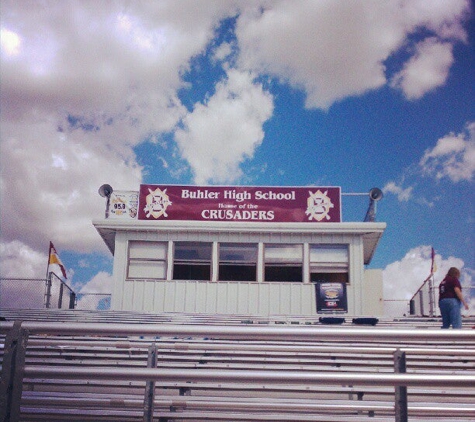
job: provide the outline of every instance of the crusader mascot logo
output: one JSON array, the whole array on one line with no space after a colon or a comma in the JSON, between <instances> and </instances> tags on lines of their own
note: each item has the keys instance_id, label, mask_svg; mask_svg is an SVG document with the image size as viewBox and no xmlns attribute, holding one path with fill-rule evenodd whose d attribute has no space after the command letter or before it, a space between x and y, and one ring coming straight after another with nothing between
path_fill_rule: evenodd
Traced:
<instances>
[{"instance_id":1,"label":"crusader mascot logo","mask_svg":"<svg viewBox=\"0 0 475 422\"><path fill-rule=\"evenodd\" d=\"M156 219L160 218L161 216L168 217L166 210L168 206L172 205L172 203L169 199L169 197L166 193L166 189L162 190L157 187L153 192L150 188L148 189L150 193L146 196L146 204L144 208L144 212L146 213L146 217L148 218L152 217Z\"/></svg>"},{"instance_id":2,"label":"crusader mascot logo","mask_svg":"<svg viewBox=\"0 0 475 422\"><path fill-rule=\"evenodd\" d=\"M309 216L309 220L315 219L317 221L322 221L323 219L330 220L329 212L334 206L330 199L327 195L328 191L323 193L319 190L313 194L310 190L309 193L310 195L307 200L307 209L305 214Z\"/></svg>"}]
</instances>

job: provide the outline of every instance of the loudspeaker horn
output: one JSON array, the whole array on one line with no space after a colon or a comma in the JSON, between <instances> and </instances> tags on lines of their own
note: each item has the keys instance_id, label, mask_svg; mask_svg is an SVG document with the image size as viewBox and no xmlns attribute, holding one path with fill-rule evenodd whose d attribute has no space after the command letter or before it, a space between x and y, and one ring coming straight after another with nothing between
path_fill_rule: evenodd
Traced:
<instances>
[{"instance_id":1,"label":"loudspeaker horn","mask_svg":"<svg viewBox=\"0 0 475 422\"><path fill-rule=\"evenodd\" d=\"M373 201L378 201L382 199L383 197L383 192L378 188L372 188L369 192L370 199Z\"/></svg>"},{"instance_id":2,"label":"loudspeaker horn","mask_svg":"<svg viewBox=\"0 0 475 422\"><path fill-rule=\"evenodd\" d=\"M99 188L98 192L100 196L109 198L110 196L113 192L113 188L108 184L104 184Z\"/></svg>"}]
</instances>

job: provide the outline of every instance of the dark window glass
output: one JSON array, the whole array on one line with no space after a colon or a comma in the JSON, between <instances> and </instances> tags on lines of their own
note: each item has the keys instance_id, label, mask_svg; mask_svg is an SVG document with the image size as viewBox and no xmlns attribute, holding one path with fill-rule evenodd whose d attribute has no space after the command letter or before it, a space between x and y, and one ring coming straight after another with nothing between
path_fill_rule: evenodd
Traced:
<instances>
[{"instance_id":1,"label":"dark window glass","mask_svg":"<svg viewBox=\"0 0 475 422\"><path fill-rule=\"evenodd\" d=\"M257 244L225 243L221 243L219 246L219 280L224 281L256 281L257 269Z\"/></svg>"},{"instance_id":2,"label":"dark window glass","mask_svg":"<svg viewBox=\"0 0 475 422\"><path fill-rule=\"evenodd\" d=\"M211 274L210 265L190 264L184 264L174 263L174 274L173 278L176 280L211 280Z\"/></svg>"},{"instance_id":3,"label":"dark window glass","mask_svg":"<svg viewBox=\"0 0 475 422\"><path fill-rule=\"evenodd\" d=\"M276 265L268 266L266 264L265 271L265 281L289 281L302 282L302 266L280 266Z\"/></svg>"},{"instance_id":4,"label":"dark window glass","mask_svg":"<svg viewBox=\"0 0 475 422\"><path fill-rule=\"evenodd\" d=\"M175 242L174 247L174 256L173 279L190 280L211 280L211 266L212 244L208 242Z\"/></svg>"},{"instance_id":5,"label":"dark window glass","mask_svg":"<svg viewBox=\"0 0 475 422\"><path fill-rule=\"evenodd\" d=\"M331 282L348 283L348 273L312 273L310 274L311 280L311 282Z\"/></svg>"},{"instance_id":6,"label":"dark window glass","mask_svg":"<svg viewBox=\"0 0 475 422\"><path fill-rule=\"evenodd\" d=\"M301 282L303 278L303 272L302 268L303 264L303 245L299 244L270 244L265 245L264 252L265 265L264 276L265 281L284 281Z\"/></svg>"}]
</instances>

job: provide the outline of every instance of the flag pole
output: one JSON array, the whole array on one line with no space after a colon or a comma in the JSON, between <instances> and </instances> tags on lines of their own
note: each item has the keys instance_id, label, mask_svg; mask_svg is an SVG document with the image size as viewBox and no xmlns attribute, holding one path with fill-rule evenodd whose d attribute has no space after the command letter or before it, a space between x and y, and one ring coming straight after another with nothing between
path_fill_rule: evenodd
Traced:
<instances>
[{"instance_id":1,"label":"flag pole","mask_svg":"<svg viewBox=\"0 0 475 422\"><path fill-rule=\"evenodd\" d=\"M432 273L431 276L429 280L429 296L430 304L429 302L430 308L430 316L433 317L434 317L434 299L435 301L434 294L434 277Z\"/></svg>"},{"instance_id":2,"label":"flag pole","mask_svg":"<svg viewBox=\"0 0 475 422\"><path fill-rule=\"evenodd\" d=\"M51 241L50 240L48 256L48 260L46 274L46 279L48 279L49 275L49 269L51 256L51 252L53 245Z\"/></svg>"},{"instance_id":3,"label":"flag pole","mask_svg":"<svg viewBox=\"0 0 475 422\"><path fill-rule=\"evenodd\" d=\"M44 300L45 308L49 309L51 305L51 275L49 271L51 257L51 253L53 246L52 242L50 241L49 247L48 258L47 268L46 272L45 289L45 296Z\"/></svg>"},{"instance_id":4,"label":"flag pole","mask_svg":"<svg viewBox=\"0 0 475 422\"><path fill-rule=\"evenodd\" d=\"M436 272L435 255L435 251L433 247L431 247L431 272L429 282L429 294L430 316L433 317L435 316L435 291L434 287L435 283L434 273Z\"/></svg>"}]
</instances>

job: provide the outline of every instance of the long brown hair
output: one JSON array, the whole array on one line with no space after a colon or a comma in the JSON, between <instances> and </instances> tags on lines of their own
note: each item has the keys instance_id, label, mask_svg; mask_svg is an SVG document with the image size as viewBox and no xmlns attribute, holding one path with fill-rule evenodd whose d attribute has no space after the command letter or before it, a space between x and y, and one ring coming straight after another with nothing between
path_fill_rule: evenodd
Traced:
<instances>
[{"instance_id":1,"label":"long brown hair","mask_svg":"<svg viewBox=\"0 0 475 422\"><path fill-rule=\"evenodd\" d=\"M459 278L460 276L460 271L459 269L455 267L451 267L448 271L446 277L452 277Z\"/></svg>"}]
</instances>

